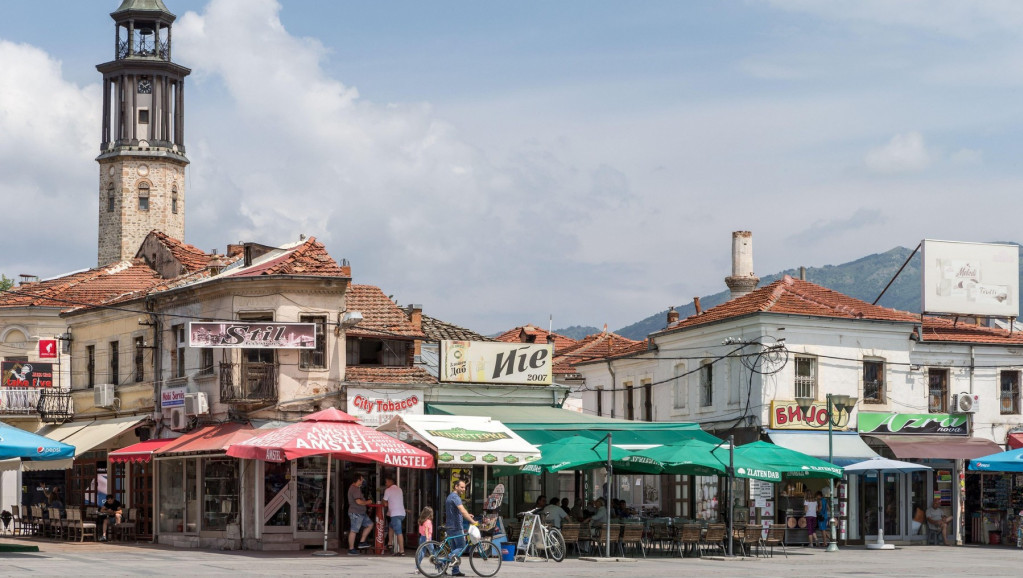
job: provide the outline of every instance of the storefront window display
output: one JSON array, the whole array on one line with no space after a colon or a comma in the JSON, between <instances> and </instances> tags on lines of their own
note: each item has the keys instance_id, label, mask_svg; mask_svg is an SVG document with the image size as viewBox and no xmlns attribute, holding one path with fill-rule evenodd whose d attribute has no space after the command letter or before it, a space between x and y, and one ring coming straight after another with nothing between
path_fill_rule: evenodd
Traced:
<instances>
[{"instance_id":1,"label":"storefront window display","mask_svg":"<svg viewBox=\"0 0 1023 578\"><path fill-rule=\"evenodd\" d=\"M160 499L159 530L164 533L183 532L185 520L184 460L166 460L161 463L159 478Z\"/></svg>"},{"instance_id":2,"label":"storefront window display","mask_svg":"<svg viewBox=\"0 0 1023 578\"><path fill-rule=\"evenodd\" d=\"M324 526L325 500L327 493L327 458L323 456L299 458L297 465L296 487L296 501L297 531L323 532ZM330 500L330 512L328 516L331 525L328 531L336 531L336 518L333 514L337 502L336 498Z\"/></svg>"},{"instance_id":3,"label":"storefront window display","mask_svg":"<svg viewBox=\"0 0 1023 578\"><path fill-rule=\"evenodd\" d=\"M202 529L208 531L226 531L228 524L237 524L239 513L239 461L232 458L205 458L203 462L203 493L204 499L203 522Z\"/></svg>"}]
</instances>

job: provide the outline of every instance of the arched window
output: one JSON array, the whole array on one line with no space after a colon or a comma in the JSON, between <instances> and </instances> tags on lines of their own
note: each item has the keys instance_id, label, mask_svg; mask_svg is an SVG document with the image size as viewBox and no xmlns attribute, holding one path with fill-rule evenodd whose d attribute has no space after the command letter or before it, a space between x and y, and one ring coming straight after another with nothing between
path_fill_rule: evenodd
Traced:
<instances>
[{"instance_id":1,"label":"arched window","mask_svg":"<svg viewBox=\"0 0 1023 578\"><path fill-rule=\"evenodd\" d=\"M115 193L114 184L109 184L107 191L107 212L114 212L115 208Z\"/></svg>"},{"instance_id":2,"label":"arched window","mask_svg":"<svg viewBox=\"0 0 1023 578\"><path fill-rule=\"evenodd\" d=\"M143 182L138 185L138 208L142 211L149 211L149 199L150 187L148 183Z\"/></svg>"},{"instance_id":3,"label":"arched window","mask_svg":"<svg viewBox=\"0 0 1023 578\"><path fill-rule=\"evenodd\" d=\"M171 202L171 209L173 214L178 214L178 194L177 190L176 185L172 185Z\"/></svg>"}]
</instances>

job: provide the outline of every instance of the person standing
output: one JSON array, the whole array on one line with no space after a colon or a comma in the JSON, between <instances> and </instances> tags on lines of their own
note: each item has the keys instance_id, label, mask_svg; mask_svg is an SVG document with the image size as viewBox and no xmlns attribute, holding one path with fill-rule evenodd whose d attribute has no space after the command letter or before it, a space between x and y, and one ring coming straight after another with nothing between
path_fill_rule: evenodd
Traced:
<instances>
[{"instance_id":1,"label":"person standing","mask_svg":"<svg viewBox=\"0 0 1023 578\"><path fill-rule=\"evenodd\" d=\"M814 498L813 494L807 491L804 497L805 502L804 507L804 512L808 537L809 547L816 547L817 543L817 503Z\"/></svg>"},{"instance_id":2,"label":"person standing","mask_svg":"<svg viewBox=\"0 0 1023 578\"><path fill-rule=\"evenodd\" d=\"M362 491L364 480L363 474L358 473L349 488L347 494L349 506L350 531L348 537L349 555L359 555L359 551L355 545L356 534L362 529L362 533L359 543L359 548L368 548L367 536L374 525L368 516L366 506L371 502L364 498Z\"/></svg>"},{"instance_id":3,"label":"person standing","mask_svg":"<svg viewBox=\"0 0 1023 578\"><path fill-rule=\"evenodd\" d=\"M464 507L461 497L465 493L466 485L464 480L457 480L454 484L451 492L445 502L445 527L448 537L452 537L452 548L459 552L466 546L466 540L462 526L463 518L471 523L475 524L475 519ZM454 565L450 576L466 576L460 570L458 565Z\"/></svg>"},{"instance_id":4,"label":"person standing","mask_svg":"<svg viewBox=\"0 0 1023 578\"><path fill-rule=\"evenodd\" d=\"M389 475L385 477L385 490L383 496L383 503L387 510L390 517L388 532L388 539L393 545L397 539L397 550L394 555L400 556L404 556L404 536L402 532L402 524L406 516L406 512L403 503L403 491L396 483L394 475Z\"/></svg>"}]
</instances>

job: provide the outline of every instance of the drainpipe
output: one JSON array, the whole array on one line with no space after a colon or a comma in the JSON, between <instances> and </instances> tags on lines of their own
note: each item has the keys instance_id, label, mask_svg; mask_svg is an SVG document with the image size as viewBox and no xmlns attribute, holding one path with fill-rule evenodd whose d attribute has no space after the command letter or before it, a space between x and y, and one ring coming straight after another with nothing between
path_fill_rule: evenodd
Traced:
<instances>
[{"instance_id":1,"label":"drainpipe","mask_svg":"<svg viewBox=\"0 0 1023 578\"><path fill-rule=\"evenodd\" d=\"M151 298L146 300L146 307L150 314L151 319L154 332L153 347L153 378L154 400L153 419L156 425L150 438L158 438L162 429L161 391L162 377L162 354L163 324L162 317L154 312L155 306L155 301Z\"/></svg>"},{"instance_id":2,"label":"drainpipe","mask_svg":"<svg viewBox=\"0 0 1023 578\"><path fill-rule=\"evenodd\" d=\"M615 419L616 394L615 396L616 388L616 377L611 360L607 360L608 370L611 375L612 380L611 383L611 400L610 417Z\"/></svg>"}]
</instances>

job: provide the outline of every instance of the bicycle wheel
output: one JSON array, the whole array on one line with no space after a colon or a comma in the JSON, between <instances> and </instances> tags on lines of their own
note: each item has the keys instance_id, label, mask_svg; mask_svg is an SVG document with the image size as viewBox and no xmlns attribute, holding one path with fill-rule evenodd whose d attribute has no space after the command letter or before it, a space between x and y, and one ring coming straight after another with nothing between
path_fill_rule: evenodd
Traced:
<instances>
[{"instance_id":1,"label":"bicycle wheel","mask_svg":"<svg viewBox=\"0 0 1023 578\"><path fill-rule=\"evenodd\" d=\"M490 577L495 575L499 570L502 563L501 551L499 547L488 540L484 540L471 548L469 563L474 572L480 576L485 577Z\"/></svg>"},{"instance_id":2,"label":"bicycle wheel","mask_svg":"<svg viewBox=\"0 0 1023 578\"><path fill-rule=\"evenodd\" d=\"M415 560L417 570L422 574L430 578L435 578L444 575L450 563L450 553L443 543L432 541L428 541L420 545L416 551Z\"/></svg>"},{"instance_id":3,"label":"bicycle wheel","mask_svg":"<svg viewBox=\"0 0 1023 578\"><path fill-rule=\"evenodd\" d=\"M566 552L566 545L563 536L559 530L553 527L548 534L547 545L547 553L555 562L561 562L564 560Z\"/></svg>"}]
</instances>

